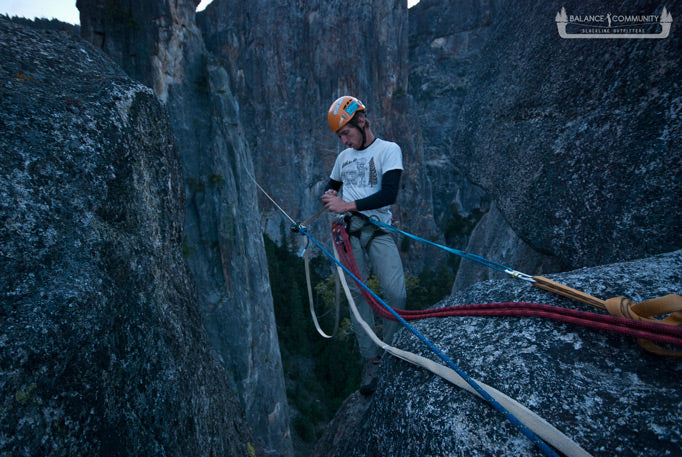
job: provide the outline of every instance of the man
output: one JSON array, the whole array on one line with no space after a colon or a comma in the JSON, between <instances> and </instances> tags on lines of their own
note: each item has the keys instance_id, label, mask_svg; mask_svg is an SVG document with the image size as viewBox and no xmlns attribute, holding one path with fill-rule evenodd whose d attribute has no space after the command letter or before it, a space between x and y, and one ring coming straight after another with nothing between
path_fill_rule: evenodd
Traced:
<instances>
[{"instance_id":1,"label":"man","mask_svg":"<svg viewBox=\"0 0 682 457\"><path fill-rule=\"evenodd\" d=\"M334 101L328 112L329 126L347 148L339 154L334 165L327 190L320 200L329 211L346 215L346 227L349 234L353 252L363 281L369 278L368 261L379 280L384 300L393 308L404 309L406 294L402 263L393 237L370 222L372 216L389 225L392 219L390 205L396 201L401 173L403 169L401 148L396 144L376 138L371 129L364 104L354 97L344 96ZM354 329L361 354L365 360L360 391L367 396L376 390L376 379L381 353L353 317ZM353 298L363 319L373 328L375 318L372 309L363 298L359 287L353 282L351 289ZM400 323L383 319L383 340L390 344Z\"/></svg>"}]
</instances>

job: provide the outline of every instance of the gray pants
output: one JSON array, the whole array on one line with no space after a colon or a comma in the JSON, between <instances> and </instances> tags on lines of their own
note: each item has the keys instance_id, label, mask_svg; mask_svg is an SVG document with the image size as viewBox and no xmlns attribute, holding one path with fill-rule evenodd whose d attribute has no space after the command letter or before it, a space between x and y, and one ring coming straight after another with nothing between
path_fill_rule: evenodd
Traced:
<instances>
[{"instance_id":1,"label":"gray pants","mask_svg":"<svg viewBox=\"0 0 682 457\"><path fill-rule=\"evenodd\" d=\"M372 224L367 224L361 217L353 216L350 223L349 234L361 229L360 236L349 236L354 256L363 282L366 283L369 277L369 265L377 276L381 289L381 297L390 307L397 309L404 309L406 298L406 292L402 262L395 242L392 236L386 232L372 238L373 232L378 228ZM380 355L380 349L372 342L352 315L353 327L358 342L361 355L366 359L371 359ZM351 293L362 319L366 321L371 328L375 328L374 312L362 296L359 286L351 279L350 284ZM382 340L391 345L395 333L401 324L399 322L382 319L383 323Z\"/></svg>"}]
</instances>

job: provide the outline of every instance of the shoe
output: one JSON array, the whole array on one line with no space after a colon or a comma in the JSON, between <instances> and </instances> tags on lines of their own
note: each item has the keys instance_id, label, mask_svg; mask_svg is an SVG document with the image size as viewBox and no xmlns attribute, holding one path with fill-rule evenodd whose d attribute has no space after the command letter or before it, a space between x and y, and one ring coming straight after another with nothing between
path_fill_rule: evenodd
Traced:
<instances>
[{"instance_id":1,"label":"shoe","mask_svg":"<svg viewBox=\"0 0 682 457\"><path fill-rule=\"evenodd\" d=\"M371 395L375 392L377 385L377 378L375 377L367 384L361 386L359 390L362 395L367 396Z\"/></svg>"},{"instance_id":2,"label":"shoe","mask_svg":"<svg viewBox=\"0 0 682 457\"><path fill-rule=\"evenodd\" d=\"M376 389L377 385L377 380L378 372L380 365L380 358L370 359L366 360L364 364L361 378L361 382L360 393L363 395L370 395L374 393Z\"/></svg>"}]
</instances>

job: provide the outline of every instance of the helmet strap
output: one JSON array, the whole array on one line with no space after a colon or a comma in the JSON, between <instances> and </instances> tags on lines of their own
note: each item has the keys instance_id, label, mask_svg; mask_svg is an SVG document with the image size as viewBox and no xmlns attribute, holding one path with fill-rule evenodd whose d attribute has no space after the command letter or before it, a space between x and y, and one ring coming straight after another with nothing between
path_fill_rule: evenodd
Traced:
<instances>
[{"instance_id":1,"label":"helmet strap","mask_svg":"<svg viewBox=\"0 0 682 457\"><path fill-rule=\"evenodd\" d=\"M350 124L359 130L362 136L363 140L360 150L364 150L368 145L367 146L365 145L367 140L365 130L364 128L360 128L355 119L356 118L352 118L348 123Z\"/></svg>"}]
</instances>

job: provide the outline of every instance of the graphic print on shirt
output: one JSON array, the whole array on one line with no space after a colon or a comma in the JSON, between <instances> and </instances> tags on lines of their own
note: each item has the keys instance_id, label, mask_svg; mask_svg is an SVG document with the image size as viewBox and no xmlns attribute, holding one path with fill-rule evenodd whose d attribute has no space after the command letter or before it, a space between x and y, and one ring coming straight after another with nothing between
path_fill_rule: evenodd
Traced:
<instances>
[{"instance_id":1,"label":"graphic print on shirt","mask_svg":"<svg viewBox=\"0 0 682 457\"><path fill-rule=\"evenodd\" d=\"M374 160L374 156L370 159L369 166L369 184L370 186L374 186L378 184L378 179L377 172Z\"/></svg>"},{"instance_id":2,"label":"graphic print on shirt","mask_svg":"<svg viewBox=\"0 0 682 457\"><path fill-rule=\"evenodd\" d=\"M366 177L366 165L363 159L354 159L353 161L342 164L344 168L343 173L343 182L351 184L357 187L365 187L368 185Z\"/></svg>"}]
</instances>

